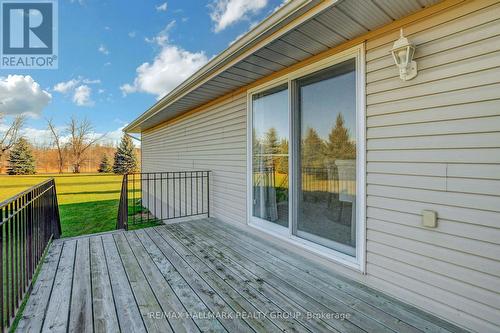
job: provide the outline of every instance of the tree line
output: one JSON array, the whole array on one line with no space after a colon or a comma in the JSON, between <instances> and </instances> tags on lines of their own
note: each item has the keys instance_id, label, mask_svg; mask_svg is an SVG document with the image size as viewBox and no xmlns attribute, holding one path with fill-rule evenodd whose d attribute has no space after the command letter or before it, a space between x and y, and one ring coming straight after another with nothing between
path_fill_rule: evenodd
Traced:
<instances>
[{"instance_id":1,"label":"tree line","mask_svg":"<svg viewBox=\"0 0 500 333\"><path fill-rule=\"evenodd\" d=\"M306 129L301 141L301 159L303 167L318 168L323 168L337 160L347 160L356 158L356 144L350 137L349 129L345 126L345 122L341 113L336 118L335 124L330 131L327 140L322 139L316 130L310 127ZM274 127L270 127L261 138L257 137L254 130L253 137L254 165L257 169L268 168L272 168L281 173L288 173L288 151L289 143L287 139L279 139L277 131Z\"/></svg>"},{"instance_id":2,"label":"tree line","mask_svg":"<svg viewBox=\"0 0 500 333\"><path fill-rule=\"evenodd\" d=\"M7 165L7 173L14 175L27 175L36 173L36 155L40 159L44 159L47 153L54 153L58 172L63 173L66 165L70 165L72 173L81 173L83 163L88 160L88 153L97 150L103 152L101 156L99 166L96 171L103 173L113 172L119 174L134 172L138 170L137 150L134 146L131 138L127 135L123 136L118 147L107 146L99 143L105 138L106 134L98 136L95 135L92 124L86 119L80 120L74 117L63 128L57 128L51 120L46 121L51 138L51 147L47 149L37 149L24 137L20 134L24 123L24 117L20 116L14 118L0 137L0 163L6 159ZM114 152L112 161L107 152ZM3 166L0 165L0 172Z\"/></svg>"}]
</instances>

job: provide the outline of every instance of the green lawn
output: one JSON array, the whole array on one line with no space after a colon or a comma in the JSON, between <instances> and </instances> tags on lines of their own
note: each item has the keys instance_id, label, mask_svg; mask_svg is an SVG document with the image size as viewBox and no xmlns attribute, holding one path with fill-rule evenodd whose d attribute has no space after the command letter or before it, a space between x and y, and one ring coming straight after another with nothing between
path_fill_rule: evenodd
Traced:
<instances>
[{"instance_id":1,"label":"green lawn","mask_svg":"<svg viewBox=\"0 0 500 333\"><path fill-rule=\"evenodd\" d=\"M43 174L45 175L19 176L0 175L0 201L10 198L20 192L49 178L55 178L62 225L62 237L68 237L114 230L116 226L117 212L122 180L122 176L111 174ZM149 225L140 225L144 227Z\"/></svg>"}]
</instances>

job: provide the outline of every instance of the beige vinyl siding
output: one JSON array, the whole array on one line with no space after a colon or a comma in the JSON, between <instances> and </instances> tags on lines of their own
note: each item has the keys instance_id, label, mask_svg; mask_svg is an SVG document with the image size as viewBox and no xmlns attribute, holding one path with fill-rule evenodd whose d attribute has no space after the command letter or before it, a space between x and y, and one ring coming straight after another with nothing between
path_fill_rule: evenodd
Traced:
<instances>
[{"instance_id":1,"label":"beige vinyl siding","mask_svg":"<svg viewBox=\"0 0 500 333\"><path fill-rule=\"evenodd\" d=\"M212 106L201 112L189 115L181 120L142 134L142 172L201 170L211 170L210 193L211 215L225 221L235 223L245 223L246 217L246 94L241 94L230 98L219 104Z\"/></svg>"},{"instance_id":2,"label":"beige vinyl siding","mask_svg":"<svg viewBox=\"0 0 500 333\"><path fill-rule=\"evenodd\" d=\"M500 0L476 0L463 3L414 22L404 28L405 35L417 45L418 76L410 81L401 81L389 52L400 32L394 31L366 41L367 161L367 257L366 276L340 265L333 264L339 272L429 312L476 332L500 332ZM143 171L212 170L212 211L214 216L228 222L246 223L246 94L241 94L197 113L142 135ZM439 217L437 229L427 229L421 226L421 212L425 209L435 210Z\"/></svg>"},{"instance_id":3,"label":"beige vinyl siding","mask_svg":"<svg viewBox=\"0 0 500 333\"><path fill-rule=\"evenodd\" d=\"M363 280L370 285L463 326L478 332L500 332L500 1L470 1L462 5L417 22L404 28L405 35L416 44L416 60L420 71L415 79L405 82L400 80L390 55L390 49L397 36L397 32L367 41L367 273ZM437 229L427 229L421 226L421 212L424 208L437 211L439 219Z\"/></svg>"}]
</instances>

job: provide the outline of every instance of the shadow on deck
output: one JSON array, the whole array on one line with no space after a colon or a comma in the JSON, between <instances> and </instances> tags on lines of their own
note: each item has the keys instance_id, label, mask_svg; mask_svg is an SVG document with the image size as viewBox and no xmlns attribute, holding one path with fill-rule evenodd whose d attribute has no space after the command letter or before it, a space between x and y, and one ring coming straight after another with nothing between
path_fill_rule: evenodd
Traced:
<instances>
[{"instance_id":1,"label":"shadow on deck","mask_svg":"<svg viewBox=\"0 0 500 333\"><path fill-rule=\"evenodd\" d=\"M194 332L201 331L224 332L276 332L280 331L315 332L458 332L462 330L448 323L339 275L252 234L213 219L205 219L125 232L117 232L72 239L55 241L50 249L18 327L18 331L71 332Z\"/></svg>"}]
</instances>

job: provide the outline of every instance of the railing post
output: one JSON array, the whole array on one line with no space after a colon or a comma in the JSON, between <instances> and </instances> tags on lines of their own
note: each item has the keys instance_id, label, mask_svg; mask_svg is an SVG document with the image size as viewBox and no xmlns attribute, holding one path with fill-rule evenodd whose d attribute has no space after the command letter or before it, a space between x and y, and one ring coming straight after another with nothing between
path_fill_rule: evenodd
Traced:
<instances>
[{"instance_id":1,"label":"railing post","mask_svg":"<svg viewBox=\"0 0 500 333\"><path fill-rule=\"evenodd\" d=\"M52 190L53 196L52 194L53 202L53 214L52 218L54 222L51 226L55 229L52 231L54 240L55 239L59 239L61 235L62 229L61 231L61 226L60 219L58 202L57 197L57 192L56 187L55 180L52 180Z\"/></svg>"},{"instance_id":2,"label":"railing post","mask_svg":"<svg viewBox=\"0 0 500 333\"><path fill-rule=\"evenodd\" d=\"M209 219L210 215L210 173L211 172L207 171L207 216Z\"/></svg>"},{"instance_id":3,"label":"railing post","mask_svg":"<svg viewBox=\"0 0 500 333\"><path fill-rule=\"evenodd\" d=\"M124 189L125 187L124 194L124 201L123 206L124 204L124 209L123 213L124 217L123 226L125 230L128 230L128 186L128 174L125 174L124 177Z\"/></svg>"},{"instance_id":4,"label":"railing post","mask_svg":"<svg viewBox=\"0 0 500 333\"><path fill-rule=\"evenodd\" d=\"M123 176L119 202L118 208L117 225L117 229L121 229L128 230L128 174L124 174Z\"/></svg>"}]
</instances>

